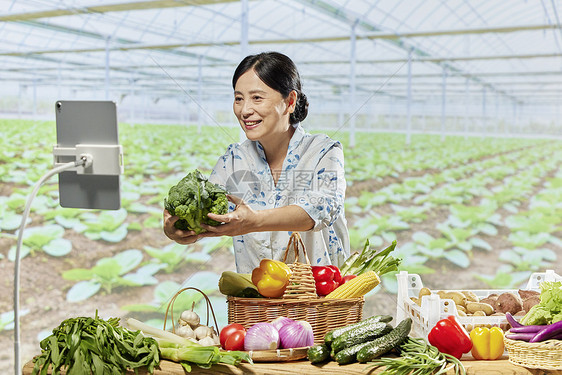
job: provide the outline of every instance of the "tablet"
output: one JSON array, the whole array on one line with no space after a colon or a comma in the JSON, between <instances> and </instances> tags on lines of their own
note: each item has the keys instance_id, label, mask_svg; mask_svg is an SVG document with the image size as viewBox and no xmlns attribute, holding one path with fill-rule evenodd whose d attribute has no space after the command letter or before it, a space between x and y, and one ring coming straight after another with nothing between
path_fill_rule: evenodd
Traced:
<instances>
[{"instance_id":1,"label":"tablet","mask_svg":"<svg viewBox=\"0 0 562 375\"><path fill-rule=\"evenodd\" d=\"M70 101L60 100L55 103L57 143L57 147L75 147L80 144L111 145L118 145L118 125L116 104L111 101ZM98 175L78 174L74 171L59 172L59 200L62 207L90 209L100 209L115 210L120 208L120 176L110 175ZM74 156L68 156L66 160L60 160L61 162L74 161Z\"/></svg>"}]
</instances>

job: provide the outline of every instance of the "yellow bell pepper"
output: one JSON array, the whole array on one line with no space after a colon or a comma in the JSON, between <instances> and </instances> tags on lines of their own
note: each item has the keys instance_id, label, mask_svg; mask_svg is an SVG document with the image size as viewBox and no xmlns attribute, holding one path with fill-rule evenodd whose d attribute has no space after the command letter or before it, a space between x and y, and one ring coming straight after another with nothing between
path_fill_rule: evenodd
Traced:
<instances>
[{"instance_id":1,"label":"yellow bell pepper","mask_svg":"<svg viewBox=\"0 0 562 375\"><path fill-rule=\"evenodd\" d=\"M283 262L270 259L262 259L259 266L252 271L252 282L257 288L259 293L264 297L277 298L282 296L289 282L291 271L289 267Z\"/></svg>"},{"instance_id":2,"label":"yellow bell pepper","mask_svg":"<svg viewBox=\"0 0 562 375\"><path fill-rule=\"evenodd\" d=\"M498 327L493 327L490 329L486 327L475 327L470 333L470 337L474 346L471 351L473 357L478 360L495 360L501 357L504 351L504 346L503 331Z\"/></svg>"}]
</instances>

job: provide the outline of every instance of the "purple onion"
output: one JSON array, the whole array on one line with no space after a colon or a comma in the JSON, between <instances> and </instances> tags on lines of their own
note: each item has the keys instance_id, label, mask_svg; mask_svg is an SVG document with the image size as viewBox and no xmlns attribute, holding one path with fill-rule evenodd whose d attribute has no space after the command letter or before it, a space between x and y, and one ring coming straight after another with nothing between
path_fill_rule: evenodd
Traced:
<instances>
[{"instance_id":1,"label":"purple onion","mask_svg":"<svg viewBox=\"0 0 562 375\"><path fill-rule=\"evenodd\" d=\"M294 320L287 317L281 316L276 318L269 324L271 324L279 331L281 327L287 324L296 322Z\"/></svg>"},{"instance_id":2,"label":"purple onion","mask_svg":"<svg viewBox=\"0 0 562 375\"><path fill-rule=\"evenodd\" d=\"M304 321L295 321L295 322L283 325L279 331L280 340L282 348L295 348L312 346L314 343L314 339L313 330L311 326L308 322Z\"/></svg>"},{"instance_id":3,"label":"purple onion","mask_svg":"<svg viewBox=\"0 0 562 375\"><path fill-rule=\"evenodd\" d=\"M248 351L255 350L269 350L278 349L280 341L279 333L273 325L269 323L257 323L248 329L245 336L244 343L244 350Z\"/></svg>"}]
</instances>

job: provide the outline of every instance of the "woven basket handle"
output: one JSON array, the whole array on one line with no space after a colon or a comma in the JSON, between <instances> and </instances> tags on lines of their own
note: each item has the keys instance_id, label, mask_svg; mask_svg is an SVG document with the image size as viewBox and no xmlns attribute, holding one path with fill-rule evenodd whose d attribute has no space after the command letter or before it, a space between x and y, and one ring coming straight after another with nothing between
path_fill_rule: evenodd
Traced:
<instances>
[{"instance_id":1,"label":"woven basket handle","mask_svg":"<svg viewBox=\"0 0 562 375\"><path fill-rule=\"evenodd\" d=\"M286 262L289 251L293 249L295 253L295 262L298 262L300 253L298 249L302 249L302 253L306 263L310 265L310 262L306 252L304 244L300 235L298 232L293 232L289 240L285 253L283 260L284 264Z\"/></svg>"}]
</instances>

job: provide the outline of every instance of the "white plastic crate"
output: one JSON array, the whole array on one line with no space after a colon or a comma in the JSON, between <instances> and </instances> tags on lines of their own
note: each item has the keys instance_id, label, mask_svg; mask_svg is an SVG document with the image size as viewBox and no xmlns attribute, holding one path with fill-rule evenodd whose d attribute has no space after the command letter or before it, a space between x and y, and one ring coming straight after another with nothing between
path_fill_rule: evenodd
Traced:
<instances>
[{"instance_id":1,"label":"white plastic crate","mask_svg":"<svg viewBox=\"0 0 562 375\"><path fill-rule=\"evenodd\" d=\"M433 290L431 295L423 296L421 300L421 307L412 301L410 297L418 297L420 291L423 287L423 283L420 276L416 274L408 274L407 271L402 271L397 275L398 281L397 310L397 322L409 317L413 320L412 324L411 335L415 337L426 337L434 325L440 320L450 315L456 316L459 322L469 330L476 326L483 325L500 326L507 323L505 316L469 316L467 317L459 316L454 301L450 299L441 299ZM530 290L540 291L539 284L544 281L562 281L562 277L558 275L552 270L548 270L543 273L533 273L530 278L525 289ZM517 294L518 290L485 290L471 290L481 299L493 294L499 294L510 291ZM449 291L444 289L439 289L433 288L435 292L439 290Z\"/></svg>"}]
</instances>

